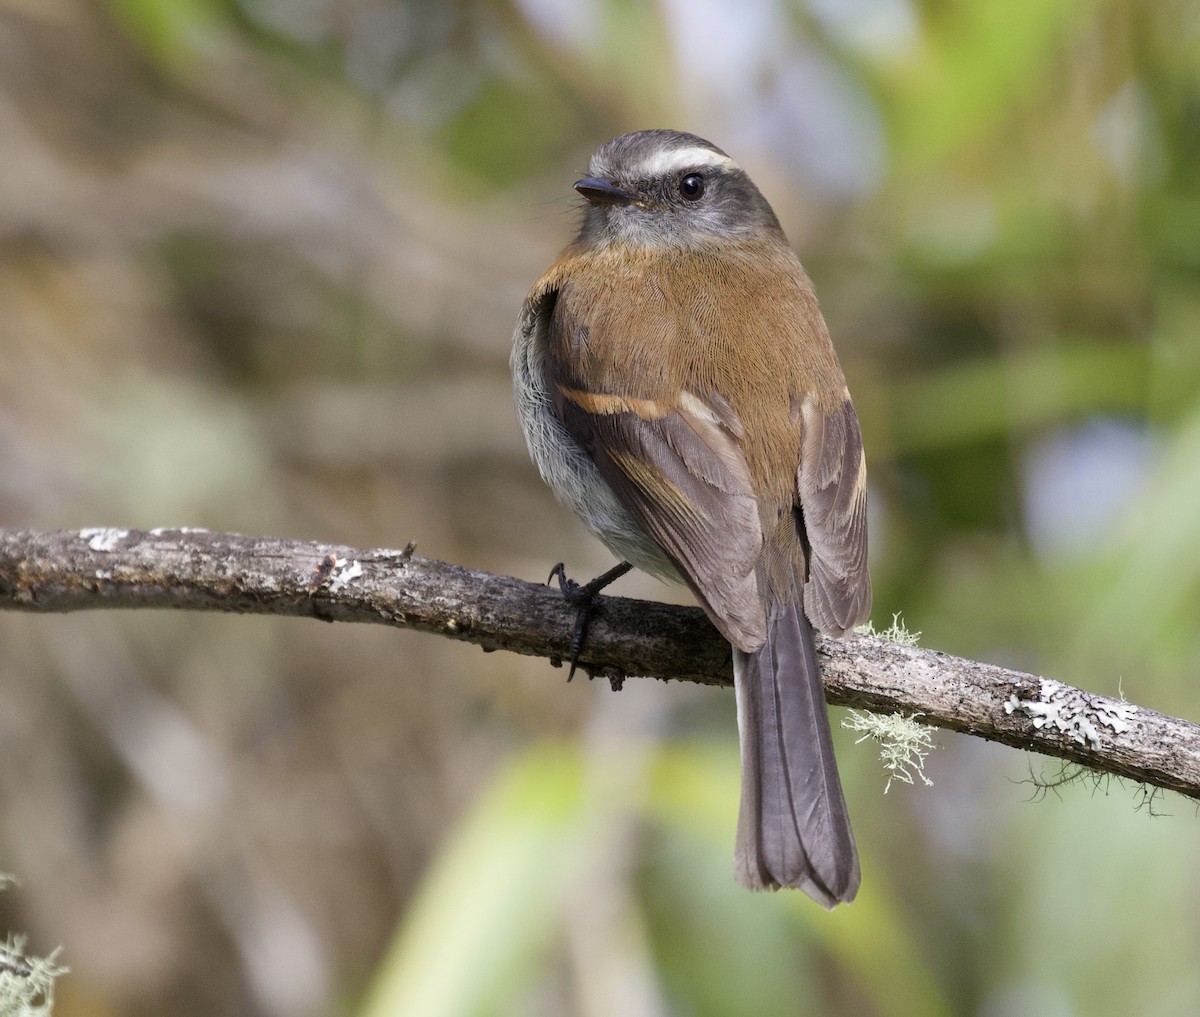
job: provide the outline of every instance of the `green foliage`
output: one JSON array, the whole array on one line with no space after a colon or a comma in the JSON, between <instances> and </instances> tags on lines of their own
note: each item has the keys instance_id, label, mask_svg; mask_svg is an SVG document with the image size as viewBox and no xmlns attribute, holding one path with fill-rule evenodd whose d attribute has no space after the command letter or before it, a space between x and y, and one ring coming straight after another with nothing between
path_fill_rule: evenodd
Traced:
<instances>
[{"instance_id":1,"label":"green foliage","mask_svg":"<svg viewBox=\"0 0 1200 1017\"><path fill-rule=\"evenodd\" d=\"M218 26L222 0L104 0L113 18L151 59L167 70L178 72L194 67L199 54L197 50Z\"/></svg>"},{"instance_id":2,"label":"green foliage","mask_svg":"<svg viewBox=\"0 0 1200 1017\"><path fill-rule=\"evenodd\" d=\"M663 985L685 1012L726 1017L752 1012L768 1017L794 1014L794 1000L804 998L819 1012L818 970L827 963L857 984L880 1015L939 1017L952 1011L912 946L896 901L877 891L856 905L828 915L797 894L751 895L737 888L731 877L728 851L737 780L732 756L678 744L662 748L653 758L642 793L594 796L585 790L597 778L582 755L561 745L540 745L510 759L456 829L420 889L359 1015L365 1017L417 1012L426 1017L455 1017L520 1012L520 999L563 961L572 926L589 914L610 911L603 878L612 827L635 820L655 846L655 862L642 872L643 893L632 918L650 932Z\"/></svg>"},{"instance_id":3,"label":"green foliage","mask_svg":"<svg viewBox=\"0 0 1200 1017\"><path fill-rule=\"evenodd\" d=\"M427 1017L464 1017L505 1012L535 983L560 915L561 902L586 844L589 816L584 807L579 761L567 747L547 744L513 760L504 768L454 833L425 880L396 939L376 975L360 1017L388 1017L395 1014L421 1014Z\"/></svg>"},{"instance_id":4,"label":"green foliage","mask_svg":"<svg viewBox=\"0 0 1200 1017\"><path fill-rule=\"evenodd\" d=\"M892 109L891 123L899 156L910 171L936 166L939 160L981 140L1031 103L1048 69L1057 59L1071 27L1080 25L1087 11L1065 0L1028 3L996 4L981 0L967 0L951 5L926 5L921 41L906 54L884 60L880 71L887 84L885 101Z\"/></svg>"},{"instance_id":5,"label":"green foliage","mask_svg":"<svg viewBox=\"0 0 1200 1017\"><path fill-rule=\"evenodd\" d=\"M490 192L499 187L510 186L561 153L561 138L571 119L572 110L556 92L551 81L517 84L497 78L488 81L474 97L442 128L439 139L447 154L459 164L479 176Z\"/></svg>"}]
</instances>

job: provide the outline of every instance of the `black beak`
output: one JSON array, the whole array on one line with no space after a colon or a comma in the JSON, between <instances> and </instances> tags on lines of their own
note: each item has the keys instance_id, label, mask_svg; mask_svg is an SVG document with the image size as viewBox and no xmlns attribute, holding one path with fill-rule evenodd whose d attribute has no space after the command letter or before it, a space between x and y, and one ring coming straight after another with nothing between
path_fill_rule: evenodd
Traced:
<instances>
[{"instance_id":1,"label":"black beak","mask_svg":"<svg viewBox=\"0 0 1200 1017\"><path fill-rule=\"evenodd\" d=\"M594 204L630 204L637 200L635 195L624 189L614 182L598 178L585 178L578 181L573 185L575 189L590 202Z\"/></svg>"}]
</instances>

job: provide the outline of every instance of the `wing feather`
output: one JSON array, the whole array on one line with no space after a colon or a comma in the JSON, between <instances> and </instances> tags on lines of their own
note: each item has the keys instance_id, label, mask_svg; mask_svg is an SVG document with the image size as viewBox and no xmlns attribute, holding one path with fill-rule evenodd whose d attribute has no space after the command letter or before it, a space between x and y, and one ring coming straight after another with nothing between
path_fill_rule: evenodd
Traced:
<instances>
[{"instance_id":1,"label":"wing feather","mask_svg":"<svg viewBox=\"0 0 1200 1017\"><path fill-rule=\"evenodd\" d=\"M717 628L735 645L750 652L766 639L765 615L754 572L763 544L757 501L750 488L745 462L739 451L706 429L697 430L687 414L677 410L649 418L628 410L602 414L592 413L565 399L558 408L567 428L587 450L620 501L671 558L702 602Z\"/></svg>"},{"instance_id":2,"label":"wing feather","mask_svg":"<svg viewBox=\"0 0 1200 1017\"><path fill-rule=\"evenodd\" d=\"M810 558L804 596L806 613L818 630L838 636L864 621L870 610L871 586L867 563L866 498L866 466L859 423L852 404L848 397L838 409L824 414L808 401L803 406L804 440L797 485Z\"/></svg>"}]
</instances>

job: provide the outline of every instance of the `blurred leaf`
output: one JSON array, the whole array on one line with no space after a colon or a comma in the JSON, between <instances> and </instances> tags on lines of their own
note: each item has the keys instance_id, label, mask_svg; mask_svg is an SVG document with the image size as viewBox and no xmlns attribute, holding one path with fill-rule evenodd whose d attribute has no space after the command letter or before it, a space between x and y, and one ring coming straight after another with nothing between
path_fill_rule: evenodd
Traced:
<instances>
[{"instance_id":1,"label":"blurred leaf","mask_svg":"<svg viewBox=\"0 0 1200 1017\"><path fill-rule=\"evenodd\" d=\"M1017 101L1033 98L1044 70L1055 59L1055 43L1064 37L1067 24L1081 16L1079 5L1060 0L999 4L986 0L969 0L952 4L925 5L924 42L905 63L890 65L894 124L900 156L920 165L936 160L947 152L995 129Z\"/></svg>"},{"instance_id":2,"label":"blurred leaf","mask_svg":"<svg viewBox=\"0 0 1200 1017\"><path fill-rule=\"evenodd\" d=\"M496 1014L540 972L539 954L548 942L569 875L575 865L586 817L581 798L581 775L578 755L562 745L545 744L507 761L439 852L368 992L360 1017L449 1017Z\"/></svg>"},{"instance_id":3,"label":"blurred leaf","mask_svg":"<svg viewBox=\"0 0 1200 1017\"><path fill-rule=\"evenodd\" d=\"M1193 660L1197 642L1195 620L1200 594L1200 555L1193 553L1200 544L1200 406L1171 438L1169 447L1123 531L1111 556L1101 559L1088 585L1094 592L1086 623L1081 627L1080 640L1084 645L1096 643L1107 657L1114 652L1112 636L1119 632L1120 654L1128 665L1151 653L1164 651L1177 668L1182 661Z\"/></svg>"},{"instance_id":4,"label":"blurred leaf","mask_svg":"<svg viewBox=\"0 0 1200 1017\"><path fill-rule=\"evenodd\" d=\"M828 913L801 893L752 894L735 885L731 860L739 786L737 757L733 752L716 753L676 745L661 753L656 763L650 808L659 821L706 846L705 856L720 863L687 874L693 878L674 899L683 912L676 914L665 960L677 968L673 982L704 1002L705 1015L795 1014L798 1000L807 997L817 1013L818 988L813 978L804 979L805 968L815 972L814 954L828 956L872 1002L873 1011L884 1015L934 1017L952 1012L935 979L915 947L922 937L906 926L901 909L884 882L884 874L863 857L864 887L853 903Z\"/></svg>"},{"instance_id":5,"label":"blurred leaf","mask_svg":"<svg viewBox=\"0 0 1200 1017\"><path fill-rule=\"evenodd\" d=\"M1158 245L1158 254L1165 264L1194 273L1200 270L1200 197L1178 195L1163 198L1149 204L1149 223L1150 237Z\"/></svg>"},{"instance_id":6,"label":"blurred leaf","mask_svg":"<svg viewBox=\"0 0 1200 1017\"><path fill-rule=\"evenodd\" d=\"M1009 907L996 916L1009 927L992 940L1003 947L988 960L993 1002L1017 991L1066 1003L1071 1014L1143 1014L1186 1015L1200 1013L1200 930L1195 921L1195 836L1169 827L1195 828L1194 806L1160 799L1155 810L1176 813L1155 819L1146 807L1138 811L1130 790L1107 779L1090 795L1086 787L1072 788L1018 811L1005 849L1010 875L1004 888ZM1048 1010L1035 1004L1017 1008L989 1006L986 999L977 1012L1044 1013Z\"/></svg>"},{"instance_id":7,"label":"blurred leaf","mask_svg":"<svg viewBox=\"0 0 1200 1017\"><path fill-rule=\"evenodd\" d=\"M114 19L154 62L166 69L177 69L190 59L198 56L197 47L202 38L210 34L220 21L219 0L104 0Z\"/></svg>"},{"instance_id":8,"label":"blurred leaf","mask_svg":"<svg viewBox=\"0 0 1200 1017\"><path fill-rule=\"evenodd\" d=\"M538 167L546 164L558 151L572 115L569 107L546 81L540 87L520 88L506 80L492 79L440 133L448 155L461 165L479 175L491 186L508 185L527 176Z\"/></svg>"},{"instance_id":9,"label":"blurred leaf","mask_svg":"<svg viewBox=\"0 0 1200 1017\"><path fill-rule=\"evenodd\" d=\"M915 378L892 382L886 393L893 406L887 427L880 429L880 437L894 443L885 455L966 445L1097 411L1138 412L1145 404L1150 354L1146 348L1126 343L1080 342L1046 345L1016 354L925 372Z\"/></svg>"}]
</instances>

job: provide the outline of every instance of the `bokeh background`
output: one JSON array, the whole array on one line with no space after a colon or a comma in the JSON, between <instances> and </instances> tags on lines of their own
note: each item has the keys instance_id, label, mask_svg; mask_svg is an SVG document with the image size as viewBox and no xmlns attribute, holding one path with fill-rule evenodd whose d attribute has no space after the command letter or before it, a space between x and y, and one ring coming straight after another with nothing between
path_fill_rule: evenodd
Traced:
<instances>
[{"instance_id":1,"label":"bokeh background","mask_svg":"<svg viewBox=\"0 0 1200 1017\"><path fill-rule=\"evenodd\" d=\"M612 560L544 490L528 462L511 407L506 357L522 294L575 228L578 201L570 188L594 147L623 130L671 125L707 136L734 154L769 196L815 282L861 416L870 461L875 623L900 612L925 645L1033 671L1194 719L1200 712L1200 9L1194 1L930 0L0 0L0 526L190 526L395 547L538 581L561 558L582 579ZM934 787L885 784L874 749L839 731L839 753L865 864L859 902L828 915L797 894L746 895L730 876L738 764L730 693L632 680L619 695L536 662L411 633L300 621L141 613L0 617L0 867L21 880L0 898L0 920L43 953L61 944L60 1017L163 1015L797 1015L1193 1015L1200 1012L1200 823L1194 803L1099 779L1058 787L1055 763L944 733L926 766ZM679 594L633 576L620 591L659 599Z\"/></svg>"}]
</instances>

